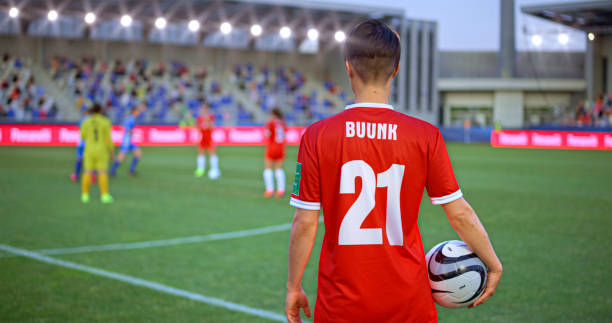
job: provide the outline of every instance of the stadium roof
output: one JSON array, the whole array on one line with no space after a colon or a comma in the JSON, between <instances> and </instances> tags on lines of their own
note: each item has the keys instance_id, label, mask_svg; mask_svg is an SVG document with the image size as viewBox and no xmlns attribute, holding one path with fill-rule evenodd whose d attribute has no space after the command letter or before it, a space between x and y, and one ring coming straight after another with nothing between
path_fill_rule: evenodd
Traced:
<instances>
[{"instance_id":1,"label":"stadium roof","mask_svg":"<svg viewBox=\"0 0 612 323\"><path fill-rule=\"evenodd\" d=\"M42 17L46 17L49 10L54 9L62 15L68 15L81 17L88 12L94 12L99 21L117 19L127 13L147 26L152 26L158 17L163 17L170 22L183 22L195 19L200 22L202 31L218 30L220 23L227 21L237 27L246 27L256 23L264 27L273 27L288 26L295 30L304 34L309 27L316 27L321 33L347 29L359 21L368 18L374 18L386 20L390 22L395 18L404 18L405 9L398 8L342 5L315 1L257 0L154 0L150 1L134 0L30 0L22 3L14 2L20 10L20 20L31 21ZM10 1L3 1L0 10L7 10L12 6Z\"/></svg>"},{"instance_id":2,"label":"stadium roof","mask_svg":"<svg viewBox=\"0 0 612 323\"><path fill-rule=\"evenodd\" d=\"M538 17L549 20L588 32L603 34L608 34L612 33L612 1L607 1L589 1L530 6L525 6L521 7L522 12Z\"/></svg>"}]
</instances>

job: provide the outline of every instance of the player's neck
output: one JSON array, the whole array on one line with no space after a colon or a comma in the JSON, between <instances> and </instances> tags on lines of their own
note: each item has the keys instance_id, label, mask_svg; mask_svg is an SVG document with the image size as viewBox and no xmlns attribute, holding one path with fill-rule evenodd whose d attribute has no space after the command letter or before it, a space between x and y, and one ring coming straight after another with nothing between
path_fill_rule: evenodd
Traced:
<instances>
[{"instance_id":1,"label":"player's neck","mask_svg":"<svg viewBox=\"0 0 612 323\"><path fill-rule=\"evenodd\" d=\"M367 102L372 103L378 103L389 104L390 88L386 86L381 86L363 85L354 90L355 96L355 103Z\"/></svg>"}]
</instances>

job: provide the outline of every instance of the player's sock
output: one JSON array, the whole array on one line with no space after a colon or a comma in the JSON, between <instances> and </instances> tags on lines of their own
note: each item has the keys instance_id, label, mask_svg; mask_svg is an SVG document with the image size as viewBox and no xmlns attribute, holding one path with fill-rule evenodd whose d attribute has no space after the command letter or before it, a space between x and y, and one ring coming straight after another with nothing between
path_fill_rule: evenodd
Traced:
<instances>
[{"instance_id":1,"label":"player's sock","mask_svg":"<svg viewBox=\"0 0 612 323\"><path fill-rule=\"evenodd\" d=\"M113 176L116 174L116 171L119 166L120 162L117 160L116 159L113 163L112 167L111 168L110 175Z\"/></svg>"},{"instance_id":2,"label":"player's sock","mask_svg":"<svg viewBox=\"0 0 612 323\"><path fill-rule=\"evenodd\" d=\"M198 170L203 172L205 168L206 160L204 155L198 155L197 160L197 168Z\"/></svg>"},{"instance_id":3,"label":"player's sock","mask_svg":"<svg viewBox=\"0 0 612 323\"><path fill-rule=\"evenodd\" d=\"M218 170L218 157L215 155L211 155L210 158L211 169Z\"/></svg>"},{"instance_id":4,"label":"player's sock","mask_svg":"<svg viewBox=\"0 0 612 323\"><path fill-rule=\"evenodd\" d=\"M91 181L91 176L89 172L85 172L82 177L81 182L81 186L83 196L84 195L89 194L90 185Z\"/></svg>"},{"instance_id":5,"label":"player's sock","mask_svg":"<svg viewBox=\"0 0 612 323\"><path fill-rule=\"evenodd\" d=\"M98 176L98 183L100 190L101 194L104 195L108 194L109 190L109 185L108 174L104 173L100 173Z\"/></svg>"},{"instance_id":6,"label":"player's sock","mask_svg":"<svg viewBox=\"0 0 612 323\"><path fill-rule=\"evenodd\" d=\"M78 158L76 161L75 166L75 170L74 175L75 173L76 180L78 180L81 172L82 166L82 158Z\"/></svg>"},{"instance_id":7,"label":"player's sock","mask_svg":"<svg viewBox=\"0 0 612 323\"><path fill-rule=\"evenodd\" d=\"M263 171L263 175L266 193L271 192L269 193L273 192L274 188L274 177L272 169L266 169Z\"/></svg>"},{"instance_id":8,"label":"player's sock","mask_svg":"<svg viewBox=\"0 0 612 323\"><path fill-rule=\"evenodd\" d=\"M130 168L130 172L133 173L135 172L136 165L138 164L139 158L139 157L134 156L136 157L133 157Z\"/></svg>"},{"instance_id":9,"label":"player's sock","mask_svg":"<svg viewBox=\"0 0 612 323\"><path fill-rule=\"evenodd\" d=\"M285 174L283 169L277 169L275 172L277 187L277 195L280 196L285 193Z\"/></svg>"}]
</instances>

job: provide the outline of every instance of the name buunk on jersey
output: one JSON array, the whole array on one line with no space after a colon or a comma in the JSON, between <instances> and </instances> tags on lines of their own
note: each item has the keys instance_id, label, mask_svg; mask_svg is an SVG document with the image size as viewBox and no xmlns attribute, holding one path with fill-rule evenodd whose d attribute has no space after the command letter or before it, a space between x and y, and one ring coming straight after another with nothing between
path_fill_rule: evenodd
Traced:
<instances>
[{"instance_id":1,"label":"name buunk on jersey","mask_svg":"<svg viewBox=\"0 0 612 323\"><path fill-rule=\"evenodd\" d=\"M361 122L347 121L345 124L345 136L348 138L354 137L361 138L365 138L383 140L390 140L397 141L397 124L385 123Z\"/></svg>"}]
</instances>

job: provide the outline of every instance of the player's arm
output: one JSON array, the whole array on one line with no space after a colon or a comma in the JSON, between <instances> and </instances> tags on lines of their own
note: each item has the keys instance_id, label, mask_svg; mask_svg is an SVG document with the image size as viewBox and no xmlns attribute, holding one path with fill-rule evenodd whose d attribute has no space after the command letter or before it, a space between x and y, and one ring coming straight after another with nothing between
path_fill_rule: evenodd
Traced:
<instances>
[{"instance_id":1,"label":"player's arm","mask_svg":"<svg viewBox=\"0 0 612 323\"><path fill-rule=\"evenodd\" d=\"M270 138L271 137L272 129L270 122L269 124L268 122L265 126L265 136L266 138Z\"/></svg>"},{"instance_id":2,"label":"player's arm","mask_svg":"<svg viewBox=\"0 0 612 323\"><path fill-rule=\"evenodd\" d=\"M306 317L311 318L311 313L307 297L301 286L301 281L312 251L316 236L319 219L319 210L308 210L297 208L293 219L289 247L289 262L286 303L285 310L289 323L301 322L300 313L300 308L303 308Z\"/></svg>"},{"instance_id":3,"label":"player's arm","mask_svg":"<svg viewBox=\"0 0 612 323\"><path fill-rule=\"evenodd\" d=\"M106 127L104 127L104 133L103 137L105 141L105 144L110 154L110 160L114 159L114 148L112 138L112 126L110 122L109 121Z\"/></svg>"},{"instance_id":4,"label":"player's arm","mask_svg":"<svg viewBox=\"0 0 612 323\"><path fill-rule=\"evenodd\" d=\"M87 125L88 124L87 122L83 122L80 127L80 132L81 138L82 140L86 140L86 136L88 128Z\"/></svg>"},{"instance_id":5,"label":"player's arm","mask_svg":"<svg viewBox=\"0 0 612 323\"><path fill-rule=\"evenodd\" d=\"M470 307L474 307L483 303L493 295L501 279L503 269L502 265L493 248L486 231L475 212L465 199L460 198L449 203L441 204L452 226L462 239L478 256L488 268L489 271L485 289L483 293Z\"/></svg>"}]
</instances>

